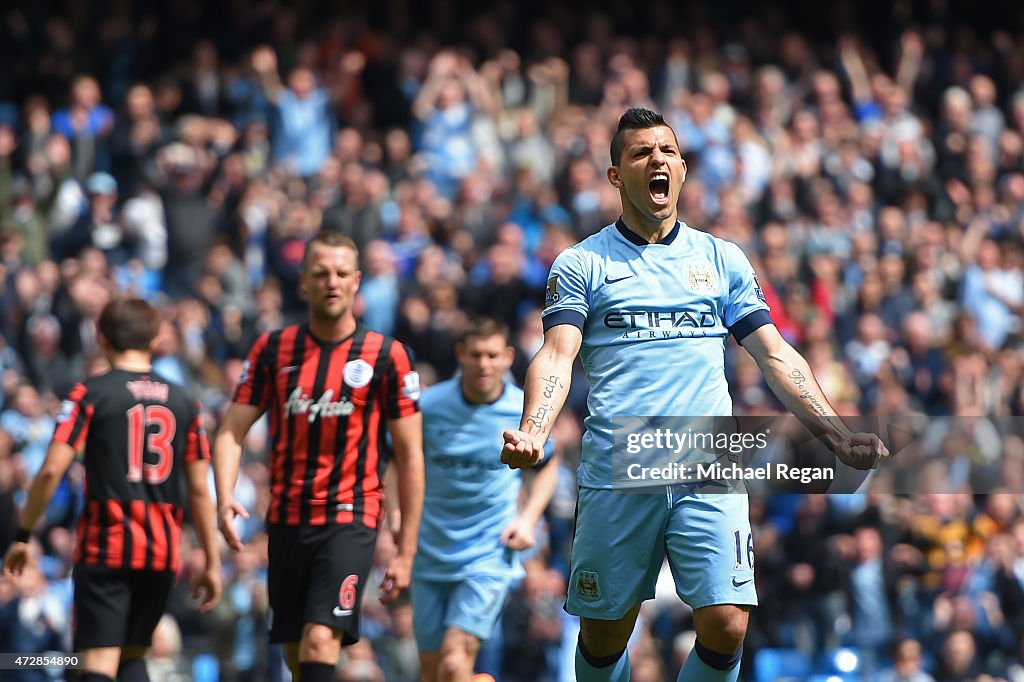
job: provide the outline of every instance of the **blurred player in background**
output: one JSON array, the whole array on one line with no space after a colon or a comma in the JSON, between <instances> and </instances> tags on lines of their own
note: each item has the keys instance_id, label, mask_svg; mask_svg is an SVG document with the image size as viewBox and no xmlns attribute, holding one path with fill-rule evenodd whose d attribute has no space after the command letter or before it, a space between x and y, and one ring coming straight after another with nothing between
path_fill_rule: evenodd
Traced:
<instances>
[{"instance_id":1,"label":"blurred player in background","mask_svg":"<svg viewBox=\"0 0 1024 682\"><path fill-rule=\"evenodd\" d=\"M99 340L112 369L77 385L63 405L45 463L34 480L20 522L20 534L5 556L4 570L17 576L28 562L30 533L78 451L84 450L86 505L78 526L74 573L74 650L83 654L81 682L148 681L144 660L154 629L164 612L180 561L179 544L186 497L207 565L194 585L200 611L207 611L219 602L221 583L214 508L207 490L209 447L201 422L199 405L178 386L152 372L151 348L162 321L158 312L142 299L119 299L107 304L98 321Z\"/></svg>"},{"instance_id":2,"label":"blurred player in background","mask_svg":"<svg viewBox=\"0 0 1024 682\"><path fill-rule=\"evenodd\" d=\"M426 389L422 400L426 481L423 516L411 592L414 610L414 628L420 655L422 679L428 682L465 682L472 679L491 679L489 675L473 677L474 665L481 643L489 638L501 613L511 582L522 574L517 554L534 546L534 530L554 491L558 471L550 442L530 481L529 492L520 508L521 476L496 460L491 446L502 443L502 432L517 425L523 409L523 391L505 380L514 357L506 324L486 317L470 320L455 350L461 375Z\"/></svg>"},{"instance_id":3,"label":"blurred player in background","mask_svg":"<svg viewBox=\"0 0 1024 682\"><path fill-rule=\"evenodd\" d=\"M667 554L679 596L693 608L697 641L677 679L688 682L736 681L750 607L757 603L753 580L753 548L745 494L698 495L695 485L667 486L663 494L625 494L611 489L612 432L614 415L731 415L732 409L724 369L725 343L730 333L751 353L778 399L829 445L844 463L860 468L869 468L888 453L875 434L853 433L837 418L803 358L783 339L772 322L750 263L738 247L677 221L677 202L686 169L674 131L653 111L633 107L622 116L612 142L608 179L621 195L622 218L559 255L550 270L544 312L545 343L529 366L525 390L525 406L519 430L507 431L501 459L512 467L533 466L542 459L545 442L568 391L573 361L580 350L590 384L589 413L578 479L580 490L566 609L582 619L575 666L578 681L629 680L630 668L625 649L642 602L653 597L657 574Z\"/></svg>"},{"instance_id":4,"label":"blurred player in background","mask_svg":"<svg viewBox=\"0 0 1024 682\"><path fill-rule=\"evenodd\" d=\"M271 503L268 511L269 551L268 592L271 611L270 642L284 644L286 663L303 682L332 681L342 646L358 641L360 608L384 510L383 473L390 457L386 434L391 433L398 474L401 521L397 554L386 570L382 599L391 602L409 585L423 498L423 466L419 380L403 344L357 325L351 307L361 279L355 242L339 233L319 232L306 245L300 280L309 305L309 321L262 335L251 349L235 394L213 444L220 528L229 545L237 551L242 544L233 526L234 516L248 514L233 498L246 432L265 411L269 414L271 442Z\"/></svg>"}]
</instances>

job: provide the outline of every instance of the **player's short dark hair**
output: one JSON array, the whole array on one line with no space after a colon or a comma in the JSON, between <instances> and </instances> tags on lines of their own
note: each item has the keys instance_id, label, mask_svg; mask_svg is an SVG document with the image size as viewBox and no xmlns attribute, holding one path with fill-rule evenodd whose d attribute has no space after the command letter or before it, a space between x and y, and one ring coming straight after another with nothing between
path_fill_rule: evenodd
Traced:
<instances>
[{"instance_id":1,"label":"player's short dark hair","mask_svg":"<svg viewBox=\"0 0 1024 682\"><path fill-rule=\"evenodd\" d=\"M115 351L137 350L148 351L159 332L161 321L160 313L150 303L138 298L118 298L109 302L101 313L98 324L98 330Z\"/></svg>"},{"instance_id":2,"label":"player's short dark hair","mask_svg":"<svg viewBox=\"0 0 1024 682\"><path fill-rule=\"evenodd\" d=\"M511 336L509 327L506 323L496 318L488 316L476 316L468 320L459 338L459 342L464 344L471 338L488 338L495 335L500 335L503 339L506 345L510 345Z\"/></svg>"},{"instance_id":3,"label":"player's short dark hair","mask_svg":"<svg viewBox=\"0 0 1024 682\"><path fill-rule=\"evenodd\" d=\"M624 145L624 133L629 130L639 130L663 126L668 126L661 114L643 107L631 107L620 117L610 145L610 153L611 163L614 167L619 164Z\"/></svg>"},{"instance_id":4,"label":"player's short dark hair","mask_svg":"<svg viewBox=\"0 0 1024 682\"><path fill-rule=\"evenodd\" d=\"M359 259L359 252L358 247L354 240L348 236L336 230L328 230L322 229L312 236L306 244L302 261L302 269L305 270L312 247L313 243L318 243L332 247L346 247L352 250L355 255L357 264Z\"/></svg>"}]
</instances>

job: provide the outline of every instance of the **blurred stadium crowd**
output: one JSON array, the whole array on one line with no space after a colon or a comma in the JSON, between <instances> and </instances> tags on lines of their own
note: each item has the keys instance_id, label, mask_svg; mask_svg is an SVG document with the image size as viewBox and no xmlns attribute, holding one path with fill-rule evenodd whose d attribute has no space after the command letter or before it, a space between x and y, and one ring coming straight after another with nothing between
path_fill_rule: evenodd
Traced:
<instances>
[{"instance_id":1,"label":"blurred stadium crowd","mask_svg":"<svg viewBox=\"0 0 1024 682\"><path fill-rule=\"evenodd\" d=\"M604 178L613 123L628 105L652 105L675 127L690 170L680 200L683 221L739 243L756 267L776 325L805 355L841 414L1020 416L1024 410L1024 26L1014 3L990 3L980 15L960 2L768 3L666 1L572 12L562 3L389 2L348 12L352 4L177 0L171 3L40 3L0 11L0 550L13 538L15 511L44 456L61 396L84 375L101 370L94 323L105 302L118 293L139 293L163 307L157 370L193 389L204 402L211 432L229 397L245 351L258 334L304 316L296 285L304 240L323 224L353 236L361 248L363 279L356 312L365 325L407 343L427 384L454 373L453 341L472 312L495 314L515 329L517 380L542 339L539 309L549 264L561 250L617 219L619 196ZM752 500L759 596L745 652L745 679L824 676L889 680L1024 680L1024 506L1021 495L962 493L916 497L791 495ZM260 523L268 498L265 431L251 434L238 497L254 514L244 528L247 550L226 558L226 596L215 612L199 617L181 583L156 638L151 667L154 680L278 680L284 673L266 642L266 538ZM545 537L480 663L507 682L569 679L576 630L562 610L586 385L580 373L555 434L568 463L547 517ZM38 568L17 583L0 579L0 651L69 651L70 553L83 473L75 467L48 512ZM351 650L339 680L405 680L418 678L409 604L386 609L368 595L363 643ZM632 648L634 681L671 679L693 644L692 621L665 578L665 593L646 605ZM729 342L729 373L736 409L751 415L779 412L750 357ZM1024 440L1009 434L1002 443L1007 489L1024 490ZM200 552L185 551L183 579L201 563ZM378 553L381 566L394 547L384 535ZM51 679L25 670L3 679Z\"/></svg>"}]
</instances>

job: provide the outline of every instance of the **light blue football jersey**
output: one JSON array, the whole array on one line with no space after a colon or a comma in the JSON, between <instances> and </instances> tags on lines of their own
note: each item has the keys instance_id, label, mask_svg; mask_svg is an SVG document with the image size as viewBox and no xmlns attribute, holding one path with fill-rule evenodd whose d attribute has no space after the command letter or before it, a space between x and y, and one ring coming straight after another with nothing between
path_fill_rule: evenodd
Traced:
<instances>
[{"instance_id":1,"label":"light blue football jersey","mask_svg":"<svg viewBox=\"0 0 1024 682\"><path fill-rule=\"evenodd\" d=\"M580 354L590 385L587 416L578 481L585 488L611 488L611 474L613 417L732 415L732 405L724 370L726 341L731 332L738 340L772 320L752 267L738 246L679 223L660 243L648 244L619 221L562 252L553 263L548 280L543 318L545 331L559 324L572 324L582 329L583 339Z\"/></svg>"},{"instance_id":2,"label":"light blue football jersey","mask_svg":"<svg viewBox=\"0 0 1024 682\"><path fill-rule=\"evenodd\" d=\"M523 390L507 382L500 398L492 404L470 404L461 392L460 377L426 388L420 401L423 418L425 469L425 493L418 548L413 571L415 577L425 580L452 581L469 576L487 575L517 577L522 571L515 553L499 542L500 534L517 515L522 473L510 469L500 461L504 430L518 429L523 409ZM553 450L550 439L546 447L545 462Z\"/></svg>"}]
</instances>

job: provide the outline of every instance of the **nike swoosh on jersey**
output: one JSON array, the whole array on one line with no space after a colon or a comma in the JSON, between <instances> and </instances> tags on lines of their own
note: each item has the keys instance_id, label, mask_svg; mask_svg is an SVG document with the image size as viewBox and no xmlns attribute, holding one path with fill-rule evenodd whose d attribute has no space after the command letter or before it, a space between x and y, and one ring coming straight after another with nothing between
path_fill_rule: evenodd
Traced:
<instances>
[{"instance_id":1,"label":"nike swoosh on jersey","mask_svg":"<svg viewBox=\"0 0 1024 682\"><path fill-rule=\"evenodd\" d=\"M734 587L741 587L746 584L752 581L754 579L752 578L748 579L741 582L737 582L736 576L732 578L732 583Z\"/></svg>"},{"instance_id":2,"label":"nike swoosh on jersey","mask_svg":"<svg viewBox=\"0 0 1024 682\"><path fill-rule=\"evenodd\" d=\"M625 276L613 279L606 275L603 281L607 284L611 284L616 283L635 276L634 274L630 274Z\"/></svg>"}]
</instances>

